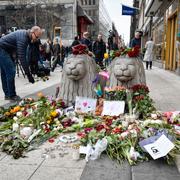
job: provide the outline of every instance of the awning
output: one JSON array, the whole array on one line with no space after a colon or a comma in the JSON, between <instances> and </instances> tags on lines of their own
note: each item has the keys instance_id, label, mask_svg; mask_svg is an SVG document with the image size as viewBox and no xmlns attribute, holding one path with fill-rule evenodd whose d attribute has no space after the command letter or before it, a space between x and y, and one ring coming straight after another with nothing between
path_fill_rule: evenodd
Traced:
<instances>
[{"instance_id":1,"label":"awning","mask_svg":"<svg viewBox=\"0 0 180 180\"><path fill-rule=\"evenodd\" d=\"M94 22L90 16L88 16L88 14L82 9L83 8L78 5L77 8L77 16L79 17L83 17L91 24L95 23Z\"/></svg>"}]
</instances>

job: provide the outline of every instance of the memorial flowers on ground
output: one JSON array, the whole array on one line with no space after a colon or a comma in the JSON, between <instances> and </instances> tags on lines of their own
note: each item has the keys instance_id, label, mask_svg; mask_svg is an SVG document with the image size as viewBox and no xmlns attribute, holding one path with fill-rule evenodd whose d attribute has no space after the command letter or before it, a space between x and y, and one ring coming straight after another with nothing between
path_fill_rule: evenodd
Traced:
<instances>
[{"instance_id":1,"label":"memorial flowers on ground","mask_svg":"<svg viewBox=\"0 0 180 180\"><path fill-rule=\"evenodd\" d=\"M109 157L121 163L126 160L132 165L136 164L139 162L153 159L145 148L148 143L153 143L161 137L166 138L165 140L173 143L173 148L166 154L162 156L164 158L170 163L179 152L180 146L180 118L179 111L162 113L155 110L153 103L149 96L149 90L147 86L143 85L135 85L127 91L126 88L119 86L112 88L105 88L104 100L102 96L98 105L101 110L102 111L96 110L96 115L91 112L75 112L73 107L66 107L64 102L56 97L45 97L42 93L38 93L38 99L36 100L29 98L22 100L18 105L7 108L9 109L0 108L0 119L1 123L0 128L0 146L1 150L11 155L16 159L25 155L25 152L37 147L48 140L52 143L54 142L54 138L66 133L76 132L81 146L89 148L91 150L93 158L91 158L91 154L86 154L86 160L99 158L101 151L106 152ZM103 102L107 100L118 100L126 102L125 113L117 116L102 116ZM63 141L63 143L68 143L71 138L66 137L67 141Z\"/></svg>"}]
</instances>

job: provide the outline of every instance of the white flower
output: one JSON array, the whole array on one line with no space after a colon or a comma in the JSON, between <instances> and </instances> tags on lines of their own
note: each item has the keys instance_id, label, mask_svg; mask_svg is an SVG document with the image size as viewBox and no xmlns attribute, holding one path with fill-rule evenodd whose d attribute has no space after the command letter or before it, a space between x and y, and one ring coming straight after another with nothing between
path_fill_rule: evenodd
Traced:
<instances>
[{"instance_id":1,"label":"white flower","mask_svg":"<svg viewBox=\"0 0 180 180\"><path fill-rule=\"evenodd\" d=\"M13 118L14 121L17 121L18 119L15 115Z\"/></svg>"},{"instance_id":2,"label":"white flower","mask_svg":"<svg viewBox=\"0 0 180 180\"><path fill-rule=\"evenodd\" d=\"M22 111L21 113L20 111L16 113L16 116L21 117L22 115Z\"/></svg>"},{"instance_id":3,"label":"white flower","mask_svg":"<svg viewBox=\"0 0 180 180\"><path fill-rule=\"evenodd\" d=\"M12 128L13 131L17 132L19 128L19 124L17 123L13 123Z\"/></svg>"},{"instance_id":4,"label":"white flower","mask_svg":"<svg viewBox=\"0 0 180 180\"><path fill-rule=\"evenodd\" d=\"M151 114L151 118L153 119L157 119L158 115L157 117L157 114Z\"/></svg>"},{"instance_id":5,"label":"white flower","mask_svg":"<svg viewBox=\"0 0 180 180\"><path fill-rule=\"evenodd\" d=\"M131 129L129 132L136 137L137 135L137 130L135 129Z\"/></svg>"},{"instance_id":6,"label":"white flower","mask_svg":"<svg viewBox=\"0 0 180 180\"><path fill-rule=\"evenodd\" d=\"M135 161L136 161L139 156L140 158L140 156L139 152L135 151L134 147L131 147L130 150L129 154L130 158L131 159Z\"/></svg>"},{"instance_id":7,"label":"white flower","mask_svg":"<svg viewBox=\"0 0 180 180\"><path fill-rule=\"evenodd\" d=\"M122 126L124 127L128 127L128 122L126 121L122 121Z\"/></svg>"},{"instance_id":8,"label":"white flower","mask_svg":"<svg viewBox=\"0 0 180 180\"><path fill-rule=\"evenodd\" d=\"M119 135L123 138L124 138L129 135L129 131L126 131L122 133Z\"/></svg>"}]
</instances>

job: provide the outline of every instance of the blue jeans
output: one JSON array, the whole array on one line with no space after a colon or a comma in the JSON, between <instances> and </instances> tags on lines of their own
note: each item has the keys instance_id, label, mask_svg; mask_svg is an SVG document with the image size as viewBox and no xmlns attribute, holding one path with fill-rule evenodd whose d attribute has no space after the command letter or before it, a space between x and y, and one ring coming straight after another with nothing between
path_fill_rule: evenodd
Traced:
<instances>
[{"instance_id":1,"label":"blue jeans","mask_svg":"<svg viewBox=\"0 0 180 180\"><path fill-rule=\"evenodd\" d=\"M1 48L0 49L0 68L1 76L2 86L5 96L10 97L12 97L16 95L15 86L15 80L16 68L15 64L10 56L6 51Z\"/></svg>"}]
</instances>

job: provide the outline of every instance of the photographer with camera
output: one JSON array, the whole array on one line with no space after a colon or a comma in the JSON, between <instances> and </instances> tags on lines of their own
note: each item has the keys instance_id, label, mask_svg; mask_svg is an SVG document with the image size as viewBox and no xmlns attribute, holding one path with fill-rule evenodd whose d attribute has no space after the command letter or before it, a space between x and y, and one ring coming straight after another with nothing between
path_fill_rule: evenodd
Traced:
<instances>
[{"instance_id":1,"label":"photographer with camera","mask_svg":"<svg viewBox=\"0 0 180 180\"><path fill-rule=\"evenodd\" d=\"M1 76L2 86L5 96L5 100L19 101L22 99L16 94L15 85L15 80L16 68L15 63L12 57L14 53L17 53L18 59L20 61L24 71L28 78L29 82L34 83L34 79L30 71L28 62L26 60L26 54L27 48L30 43L34 43L39 40L42 34L42 31L40 27L36 26L35 26L28 30L20 30L16 31L4 36L4 37L0 38L0 64Z\"/></svg>"}]
</instances>

